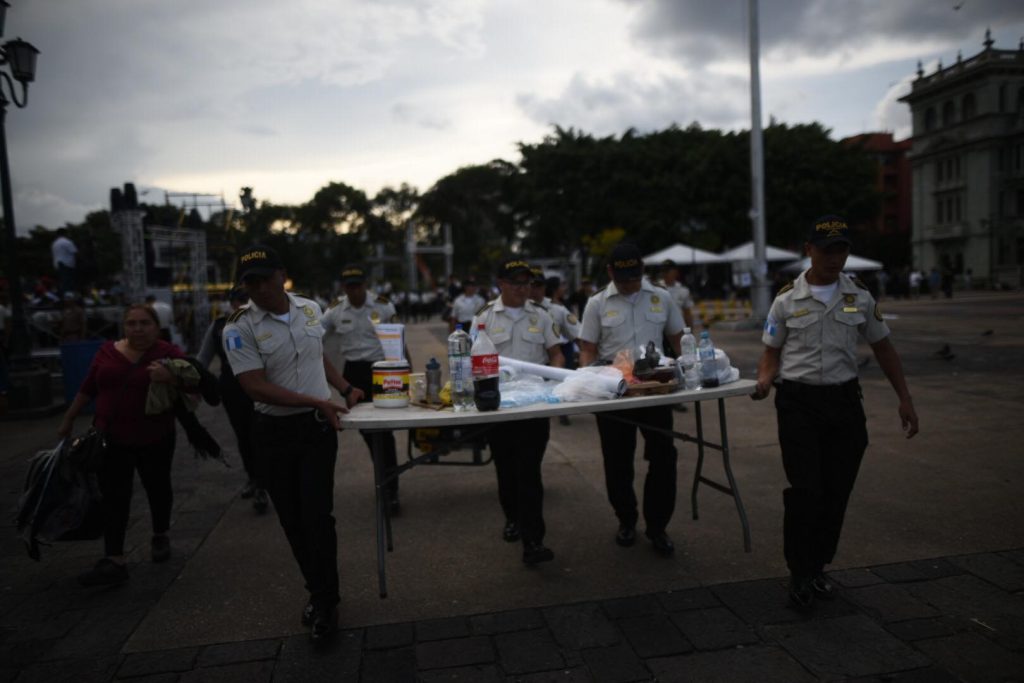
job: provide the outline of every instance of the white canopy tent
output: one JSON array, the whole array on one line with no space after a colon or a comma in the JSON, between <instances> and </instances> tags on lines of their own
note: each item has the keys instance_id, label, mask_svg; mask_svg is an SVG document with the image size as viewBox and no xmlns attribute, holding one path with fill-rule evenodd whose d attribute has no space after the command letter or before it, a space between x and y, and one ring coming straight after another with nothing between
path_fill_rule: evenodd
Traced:
<instances>
[{"instance_id":1,"label":"white canopy tent","mask_svg":"<svg viewBox=\"0 0 1024 683\"><path fill-rule=\"evenodd\" d=\"M684 266L692 264L722 263L726 261L719 255L679 243L645 256L643 260L646 265L657 265L666 260L672 260L679 266Z\"/></svg>"},{"instance_id":2,"label":"white canopy tent","mask_svg":"<svg viewBox=\"0 0 1024 683\"><path fill-rule=\"evenodd\" d=\"M857 256L851 254L847 259L844 271L869 271L880 270L884 267L881 262ZM792 272L799 272L807 270L810 266L810 258L807 257L801 260L795 261L787 265L782 268L783 271Z\"/></svg>"},{"instance_id":3,"label":"white canopy tent","mask_svg":"<svg viewBox=\"0 0 1024 683\"><path fill-rule=\"evenodd\" d=\"M754 260L754 245L751 240L745 243L721 253L719 256L724 260L729 262L736 263L745 262ZM787 250L781 249L770 245L766 245L766 261L792 261L800 258L801 254Z\"/></svg>"}]
</instances>

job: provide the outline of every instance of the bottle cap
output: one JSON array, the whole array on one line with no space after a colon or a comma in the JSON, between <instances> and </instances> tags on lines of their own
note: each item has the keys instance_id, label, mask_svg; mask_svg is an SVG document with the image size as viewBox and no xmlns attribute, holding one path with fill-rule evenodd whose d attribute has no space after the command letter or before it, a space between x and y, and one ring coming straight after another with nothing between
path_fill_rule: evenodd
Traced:
<instances>
[{"instance_id":1,"label":"bottle cap","mask_svg":"<svg viewBox=\"0 0 1024 683\"><path fill-rule=\"evenodd\" d=\"M690 334L692 331L690 327L688 327L684 326L684 331L683 329L684 334Z\"/></svg>"},{"instance_id":2,"label":"bottle cap","mask_svg":"<svg viewBox=\"0 0 1024 683\"><path fill-rule=\"evenodd\" d=\"M440 365L436 358L432 357L428 363L426 364L426 368L430 370L440 369Z\"/></svg>"}]
</instances>

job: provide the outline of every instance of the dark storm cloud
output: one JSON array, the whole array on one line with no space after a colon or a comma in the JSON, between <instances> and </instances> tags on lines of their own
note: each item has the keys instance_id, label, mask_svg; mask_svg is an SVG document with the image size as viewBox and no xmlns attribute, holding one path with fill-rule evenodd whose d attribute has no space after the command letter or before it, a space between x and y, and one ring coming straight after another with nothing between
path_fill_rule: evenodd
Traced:
<instances>
[{"instance_id":1,"label":"dark storm cloud","mask_svg":"<svg viewBox=\"0 0 1024 683\"><path fill-rule=\"evenodd\" d=\"M896 42L931 40L957 41L976 36L979 43L987 27L997 28L1024 22L1024 3L1019 0L768 0L759 3L760 35L762 50L766 55L776 49L785 55L823 56L840 51L854 49L867 37L889 39ZM711 62L724 56L741 54L746 44L746 2L715 3L704 0L652 0L640 3L635 0L622 0L625 4L634 5L638 14L632 29L632 38L656 51L665 51L684 57L692 64Z\"/></svg>"}]
</instances>

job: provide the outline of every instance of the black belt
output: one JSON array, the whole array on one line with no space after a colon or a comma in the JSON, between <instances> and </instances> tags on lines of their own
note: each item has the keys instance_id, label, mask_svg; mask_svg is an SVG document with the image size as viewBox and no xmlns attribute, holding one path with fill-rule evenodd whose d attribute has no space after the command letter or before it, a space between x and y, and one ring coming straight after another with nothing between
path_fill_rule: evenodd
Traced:
<instances>
[{"instance_id":1,"label":"black belt","mask_svg":"<svg viewBox=\"0 0 1024 683\"><path fill-rule=\"evenodd\" d=\"M849 391L855 389L859 389L859 378L855 378L839 384L821 385L814 385L796 381L783 379L780 386L789 392L811 394L825 394Z\"/></svg>"}]
</instances>

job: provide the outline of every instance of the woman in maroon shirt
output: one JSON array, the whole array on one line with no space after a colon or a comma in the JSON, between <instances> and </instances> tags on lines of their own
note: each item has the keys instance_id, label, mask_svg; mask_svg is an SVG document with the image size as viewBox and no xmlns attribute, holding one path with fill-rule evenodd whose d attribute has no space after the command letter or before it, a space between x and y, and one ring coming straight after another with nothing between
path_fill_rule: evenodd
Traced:
<instances>
[{"instance_id":1,"label":"woman in maroon shirt","mask_svg":"<svg viewBox=\"0 0 1024 683\"><path fill-rule=\"evenodd\" d=\"M159 361L163 359L185 357L178 347L159 339L159 321L153 309L143 304L134 304L127 307L123 319L125 338L105 343L93 359L86 378L58 428L58 434L64 438L72 433L75 418L90 401L95 400L94 425L106 434L108 446L99 478L100 489L103 496L105 555L93 568L78 577L80 583L87 586L119 583L128 579L124 553L124 544L131 502L134 472L137 468L149 501L153 531L151 554L153 562L166 561L170 556L168 533L172 500L170 472L175 443L175 419L173 410L153 416L144 414L150 382L175 383L175 377Z\"/></svg>"}]
</instances>

